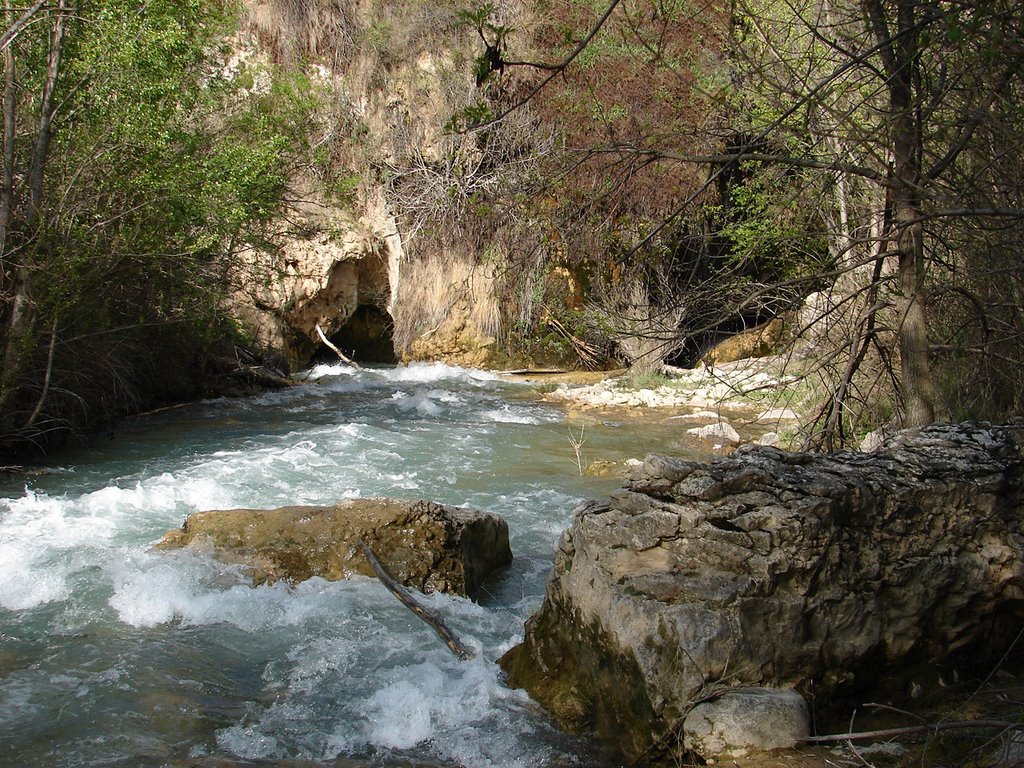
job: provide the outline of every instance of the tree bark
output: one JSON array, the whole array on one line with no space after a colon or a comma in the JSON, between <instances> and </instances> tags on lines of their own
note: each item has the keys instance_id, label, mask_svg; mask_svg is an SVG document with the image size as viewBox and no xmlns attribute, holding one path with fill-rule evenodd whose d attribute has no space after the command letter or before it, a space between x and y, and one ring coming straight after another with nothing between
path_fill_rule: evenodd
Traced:
<instances>
[{"instance_id":1,"label":"tree bark","mask_svg":"<svg viewBox=\"0 0 1024 768\"><path fill-rule=\"evenodd\" d=\"M29 199L28 222L30 228L36 224L40 216L43 198L45 169L49 153L53 120L56 110L55 98L68 22L71 17L73 3L68 0L60 0L57 10L51 35L50 48L46 77L40 103L40 115L29 173Z\"/></svg>"},{"instance_id":2,"label":"tree bark","mask_svg":"<svg viewBox=\"0 0 1024 768\"><path fill-rule=\"evenodd\" d=\"M2 176L0 180L0 291L6 287L7 277L6 240L13 209L16 115L16 98L15 61L12 49L9 45L3 48L4 82L3 113L3 153Z\"/></svg>"},{"instance_id":3,"label":"tree bark","mask_svg":"<svg viewBox=\"0 0 1024 768\"><path fill-rule=\"evenodd\" d=\"M406 589L390 575L365 541L360 541L358 545L377 576L387 589L408 608L431 627L455 656L462 661L474 658L475 654L469 647L465 646L457 636L450 630L440 616L424 607L411 596Z\"/></svg>"},{"instance_id":4,"label":"tree bark","mask_svg":"<svg viewBox=\"0 0 1024 768\"><path fill-rule=\"evenodd\" d=\"M919 61L919 38L915 0L896 0L896 25L892 32L883 0L862 0L884 65L889 95L889 124L892 159L893 234L898 254L898 283L900 291L897 303L900 319L897 335L901 361L901 380L904 427L932 423L935 419L937 396L930 367L928 333L926 279L922 210L920 202L922 138L914 97Z\"/></svg>"}]
</instances>

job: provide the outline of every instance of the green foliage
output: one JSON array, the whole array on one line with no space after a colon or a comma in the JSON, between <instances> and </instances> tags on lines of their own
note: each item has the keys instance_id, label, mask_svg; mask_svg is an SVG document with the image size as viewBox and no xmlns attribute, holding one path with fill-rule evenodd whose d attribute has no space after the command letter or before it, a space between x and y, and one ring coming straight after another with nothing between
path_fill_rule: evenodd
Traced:
<instances>
[{"instance_id":1,"label":"green foliage","mask_svg":"<svg viewBox=\"0 0 1024 768\"><path fill-rule=\"evenodd\" d=\"M477 87L481 86L493 77L495 73L500 73L504 67L503 57L508 43L508 38L514 30L509 26L497 23L491 20L497 9L494 5L488 3L471 9L459 11L456 17L457 26L473 28L484 43L484 50L473 62L473 72Z\"/></svg>"},{"instance_id":2,"label":"green foliage","mask_svg":"<svg viewBox=\"0 0 1024 768\"><path fill-rule=\"evenodd\" d=\"M446 124L444 128L445 132L463 132L468 130L472 127L488 121L493 117L493 110L487 102L473 102L455 114Z\"/></svg>"},{"instance_id":3,"label":"green foliage","mask_svg":"<svg viewBox=\"0 0 1024 768\"><path fill-rule=\"evenodd\" d=\"M776 169L762 169L753 164L744 164L742 181L727 187L725 205L718 210L728 219L718 234L727 242L732 261L749 264L758 274L771 274L782 279L798 277L820 267L827 258L827 245L821 232L820 222L814 220L802 197L793 193L799 186L799 174L781 173Z\"/></svg>"},{"instance_id":4,"label":"green foliage","mask_svg":"<svg viewBox=\"0 0 1024 768\"><path fill-rule=\"evenodd\" d=\"M239 251L263 240L267 224L280 203L292 157L304 144L308 115L315 106L318 91L306 79L265 72L263 91L249 78L229 79L219 71L219 42L234 20L229 4L204 0L100 0L82 3L67 36L58 88L60 103L46 169L43 213L38 228L23 232L16 217L6 246L26 252L32 279L34 355L20 355L21 371L5 371L7 382L16 382L22 394L7 398L0 431L18 429L18 408L38 397L47 362L43 355L51 329L59 352L49 373L56 386L42 390L48 429L60 431L125 407L128 399L150 397L155 385L150 372L170 367L186 371L213 346L233 336L222 307ZM16 49L20 62L33 56L46 31L42 25ZM23 66L25 92L38 92L37 69ZM25 101L18 125L29 125L34 101ZM26 163L24 146L16 159Z\"/></svg>"}]
</instances>

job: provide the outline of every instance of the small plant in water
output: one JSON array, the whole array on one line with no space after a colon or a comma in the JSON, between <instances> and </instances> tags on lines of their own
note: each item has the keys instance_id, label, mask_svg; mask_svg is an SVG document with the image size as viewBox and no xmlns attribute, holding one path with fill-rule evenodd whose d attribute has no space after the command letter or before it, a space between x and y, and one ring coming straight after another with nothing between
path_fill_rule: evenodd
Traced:
<instances>
[{"instance_id":1,"label":"small plant in water","mask_svg":"<svg viewBox=\"0 0 1024 768\"><path fill-rule=\"evenodd\" d=\"M580 432L578 438L574 435L571 427L568 428L569 438L571 444L574 450L576 458L576 463L580 476L583 476L585 471L584 462L582 451L582 446L585 440L584 434L585 432L585 425L581 425Z\"/></svg>"}]
</instances>

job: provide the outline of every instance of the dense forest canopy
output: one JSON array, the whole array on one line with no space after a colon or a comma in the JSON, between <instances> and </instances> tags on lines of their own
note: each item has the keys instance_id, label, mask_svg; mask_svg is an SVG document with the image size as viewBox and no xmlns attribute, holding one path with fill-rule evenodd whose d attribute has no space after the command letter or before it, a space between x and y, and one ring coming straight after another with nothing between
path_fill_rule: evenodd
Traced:
<instances>
[{"instance_id":1,"label":"dense forest canopy","mask_svg":"<svg viewBox=\"0 0 1024 768\"><path fill-rule=\"evenodd\" d=\"M462 302L511 355L540 353L548 336L589 365L616 359L653 373L666 361L691 364L716 337L783 315L805 344L798 368L817 397L806 439L833 447L877 425L1020 415L1024 327L1021 254L1024 11L1013 1L951 2L936 0L708 0L538 0L534 2L359 3L348 0L274 0L258 4L50 0L3 11L4 147L0 202L0 432L4 445L44 446L130 410L205 392L211 371L242 354L247 339L225 300L240 284L257 285L253 253L273 253L291 190L316 183L338 204L380 196L399 224L409 276L404 300L392 309L396 348L405 349L454 303L430 281L463 281ZM396 79L408 61L423 61L443 90L447 133L412 112L396 113ZM237 65L239 31L252 28L272 61L264 73ZM391 132L375 144L368 103L384 103Z\"/></svg>"}]
</instances>

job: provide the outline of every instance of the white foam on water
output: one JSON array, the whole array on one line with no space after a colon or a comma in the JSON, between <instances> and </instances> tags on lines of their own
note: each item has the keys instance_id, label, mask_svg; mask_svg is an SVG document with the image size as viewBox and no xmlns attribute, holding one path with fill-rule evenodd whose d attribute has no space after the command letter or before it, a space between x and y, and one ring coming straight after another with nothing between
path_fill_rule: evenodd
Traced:
<instances>
[{"instance_id":1,"label":"white foam on water","mask_svg":"<svg viewBox=\"0 0 1024 768\"><path fill-rule=\"evenodd\" d=\"M434 733L433 720L442 714L444 701L438 701L434 693L446 683L443 675L433 667L416 672L417 679L415 684L408 679L401 679L379 690L366 700L363 707L368 721L366 734L368 742L377 746L393 749L409 749L429 739ZM404 675L410 672L405 670Z\"/></svg>"},{"instance_id":2,"label":"white foam on water","mask_svg":"<svg viewBox=\"0 0 1024 768\"><path fill-rule=\"evenodd\" d=\"M316 381L329 377L357 377L359 374L359 370L349 365L340 362L332 364L319 364L310 369L306 375L307 380Z\"/></svg>"},{"instance_id":3,"label":"white foam on water","mask_svg":"<svg viewBox=\"0 0 1024 768\"><path fill-rule=\"evenodd\" d=\"M112 522L94 514L82 514L65 500L27 491L21 498L0 500L0 605L10 610L23 610L66 598L70 590L68 578L80 565L76 556L78 550L104 546L114 535L116 528Z\"/></svg>"},{"instance_id":4,"label":"white foam on water","mask_svg":"<svg viewBox=\"0 0 1024 768\"><path fill-rule=\"evenodd\" d=\"M212 486L216 491L200 498L189 496L180 499L193 511L242 507L262 508L298 504L313 504L358 496L358 491L349 472L353 430L332 428L311 435L287 434L271 445L247 446L238 450L220 451L196 460L193 465L180 473L178 479L195 484Z\"/></svg>"},{"instance_id":5,"label":"white foam on water","mask_svg":"<svg viewBox=\"0 0 1024 768\"><path fill-rule=\"evenodd\" d=\"M125 552L123 559L109 565L114 592L107 602L123 623L136 627L153 627L174 621L187 626L227 624L247 632L257 632L276 627L300 625L314 618L332 616L332 595L338 588L319 578L314 578L292 587L283 582L253 587L240 567L221 564L203 555L186 552Z\"/></svg>"},{"instance_id":6,"label":"white foam on water","mask_svg":"<svg viewBox=\"0 0 1024 768\"><path fill-rule=\"evenodd\" d=\"M430 609L443 613L477 655L470 661L456 661L427 628L391 599L377 582L360 579L338 592L331 611L309 620L326 621L330 615L337 617L317 635L306 623L296 630L300 638L282 660L270 664L264 674L264 698L273 702L261 709L254 707L238 722L216 733L218 747L245 759L304 758L329 761L339 757L396 752L477 768L487 766L510 768L545 765L552 753L551 746L535 741L535 725L525 693L505 688L487 637L497 635L500 648L510 644L520 622L465 599L436 594L420 598Z\"/></svg>"},{"instance_id":7,"label":"white foam on water","mask_svg":"<svg viewBox=\"0 0 1024 768\"><path fill-rule=\"evenodd\" d=\"M346 646L336 651L347 658L358 652L358 668L370 677L359 682L370 687L362 697L345 690L350 670L316 655L314 668L305 657L301 673L293 673L286 691L279 692L277 700L263 711L216 733L219 747L247 759L295 757L294 744L303 743L302 757L327 761L346 756L364 754L369 750L406 752L472 768L495 765L507 768L544 765L551 753L549 746L531 741L535 729L525 711L529 704L524 692L509 690L501 682L496 664L480 659L459 663L442 651L419 652L425 661L388 666L376 664L367 637L358 651ZM284 741L293 745L291 749L282 748Z\"/></svg>"},{"instance_id":8,"label":"white foam on water","mask_svg":"<svg viewBox=\"0 0 1024 768\"><path fill-rule=\"evenodd\" d=\"M396 398L398 410L404 413L416 413L421 416L428 418L435 418L440 416L443 410L440 404L433 398L429 392L419 391L414 394Z\"/></svg>"},{"instance_id":9,"label":"white foam on water","mask_svg":"<svg viewBox=\"0 0 1024 768\"><path fill-rule=\"evenodd\" d=\"M573 479L563 430L543 426L560 423L561 413L540 405L503 401L490 385L494 375L436 364L417 364L403 368L355 370L341 366L320 366L309 375L315 384L240 402L220 401L201 406L200 416L215 415L208 430L196 417L168 438L198 436L192 454L182 442L155 470L140 461L133 469L119 458L117 479L96 479L88 492L29 492L17 499L0 500L0 607L17 610L65 600L61 608L28 617L18 628L49 622L63 634L67 655L52 662L56 673L79 652L70 629L111 624L115 635L144 643L170 637L186 646L196 637L215 660L226 647L225 695L249 702L244 715L191 745L192 750L221 749L246 758L330 760L338 756L425 759L468 766L532 767L573 758L521 692L506 690L494 660L521 636L523 619L540 601L551 550L584 486ZM191 551L150 551L151 544L190 513L210 509L332 503L343 498L392 495L425 498L497 512L510 521L517 559L513 579L494 584L488 607L440 594L424 598L479 654L472 662L456 662L433 634L372 579L330 583L315 578L298 585L251 586L240 570ZM88 688L96 704L89 716L115 723L124 712L123 695L104 698L98 677L67 691L72 698ZM53 748L75 751L70 765L100 764L114 748L67 741ZM152 660L154 675L178 676L171 649L167 659ZM10 679L0 682L0 700L25 698ZM148 734L159 715L141 712L133 728ZM98 471L90 467L73 479L79 489ZM126 666L125 681L135 680L134 661ZM0 719L10 707L0 703Z\"/></svg>"},{"instance_id":10,"label":"white foam on water","mask_svg":"<svg viewBox=\"0 0 1024 768\"><path fill-rule=\"evenodd\" d=\"M526 697L501 685L495 664L478 659L456 665L446 661L442 664L428 662L397 667L387 672L381 681L382 685L356 708L366 714L362 732L367 744L379 748L402 750L423 747L436 758L446 761L454 761L472 768L485 765L540 765L547 750L525 742L529 729L515 713ZM483 748L476 734L488 732L487 746ZM502 739L492 739L493 734L502 734Z\"/></svg>"},{"instance_id":11,"label":"white foam on water","mask_svg":"<svg viewBox=\"0 0 1024 768\"><path fill-rule=\"evenodd\" d=\"M234 726L217 733L217 742L220 747L234 754L245 758L258 760L284 757L277 740L274 736L269 735L257 724L245 726Z\"/></svg>"},{"instance_id":12,"label":"white foam on water","mask_svg":"<svg viewBox=\"0 0 1024 768\"><path fill-rule=\"evenodd\" d=\"M230 506L234 500L222 478L231 472L222 471L214 476L194 476L187 473L174 474L164 473L139 481L127 487L112 485L84 495L70 503L73 508L85 511L94 519L102 519L122 530L152 531L154 525L177 522L182 512Z\"/></svg>"},{"instance_id":13,"label":"white foam on water","mask_svg":"<svg viewBox=\"0 0 1024 768\"><path fill-rule=\"evenodd\" d=\"M479 415L482 420L498 423L512 424L535 425L554 421L554 416L547 419L540 418L535 409L529 409L504 403L501 407L484 411Z\"/></svg>"},{"instance_id":14,"label":"white foam on water","mask_svg":"<svg viewBox=\"0 0 1024 768\"><path fill-rule=\"evenodd\" d=\"M111 562L120 562L124 568L134 568L134 581L129 583L124 571L113 570L118 579L112 604L128 623L137 626L153 626L177 616L201 621L202 612L188 612L194 594L185 575L171 573L168 566L138 566L147 561L144 550L170 528L177 527L189 512L248 505L264 507L272 495L267 493L266 481L275 485L280 503L303 503L303 494L296 490L318 474L337 466L319 453L313 441L299 441L291 445L254 452L224 452L173 474L166 473L122 484L117 483L77 496L53 496L28 490L19 498L0 499L0 606L12 610L23 610L71 598L73 575L93 568L108 569ZM327 490L332 500L359 495L357 489ZM130 596L134 591L145 596L151 583L153 595L132 608Z\"/></svg>"},{"instance_id":15,"label":"white foam on water","mask_svg":"<svg viewBox=\"0 0 1024 768\"><path fill-rule=\"evenodd\" d=\"M498 375L485 371L452 366L441 363L410 363L409 365L386 369L379 369L374 372L389 382L431 383L445 381L457 381L462 383L479 384L499 380Z\"/></svg>"}]
</instances>

